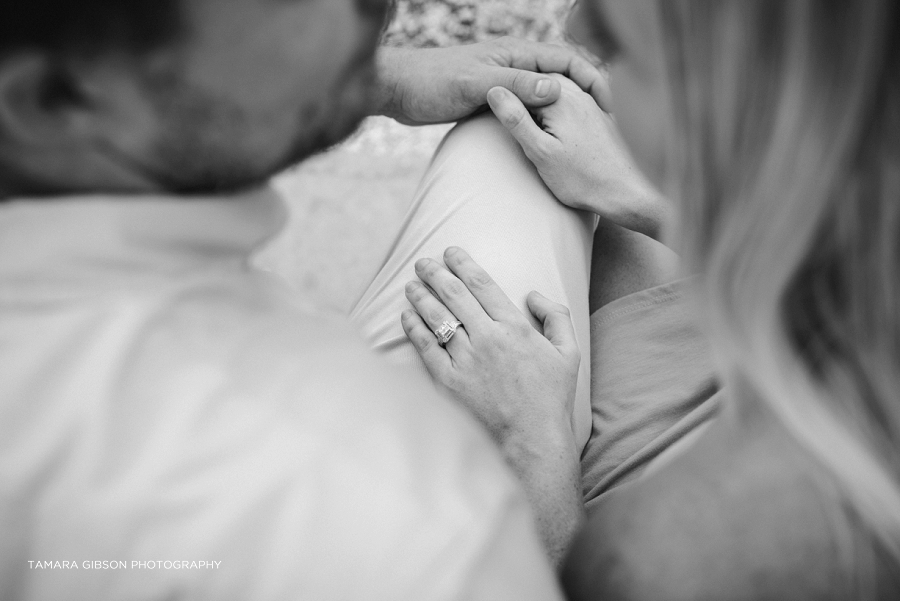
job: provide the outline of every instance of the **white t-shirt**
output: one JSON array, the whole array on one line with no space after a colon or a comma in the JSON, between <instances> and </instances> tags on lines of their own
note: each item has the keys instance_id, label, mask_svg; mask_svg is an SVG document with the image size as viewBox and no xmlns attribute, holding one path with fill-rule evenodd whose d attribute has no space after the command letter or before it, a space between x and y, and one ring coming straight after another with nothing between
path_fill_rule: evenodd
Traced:
<instances>
[{"instance_id":1,"label":"white t-shirt","mask_svg":"<svg viewBox=\"0 0 900 601\"><path fill-rule=\"evenodd\" d=\"M384 365L359 342L347 325L305 310L279 281L248 266L251 252L282 226L284 209L269 190L231 199L191 199L90 197L7 202L0 208L0 599L112 599L317 600L556 599L559 593L519 488L484 435L460 410L436 395L428 382Z\"/></svg>"}]
</instances>

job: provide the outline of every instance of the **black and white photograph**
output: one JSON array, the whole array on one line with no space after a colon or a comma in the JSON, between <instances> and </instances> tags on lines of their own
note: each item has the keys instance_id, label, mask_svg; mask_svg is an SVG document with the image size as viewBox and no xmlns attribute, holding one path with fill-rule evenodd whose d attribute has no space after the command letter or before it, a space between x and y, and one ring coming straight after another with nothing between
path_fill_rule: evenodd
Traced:
<instances>
[{"instance_id":1,"label":"black and white photograph","mask_svg":"<svg viewBox=\"0 0 900 601\"><path fill-rule=\"evenodd\" d=\"M896 0L3 0L0 24L0 601L603 601L900 600L900 3Z\"/></svg>"}]
</instances>

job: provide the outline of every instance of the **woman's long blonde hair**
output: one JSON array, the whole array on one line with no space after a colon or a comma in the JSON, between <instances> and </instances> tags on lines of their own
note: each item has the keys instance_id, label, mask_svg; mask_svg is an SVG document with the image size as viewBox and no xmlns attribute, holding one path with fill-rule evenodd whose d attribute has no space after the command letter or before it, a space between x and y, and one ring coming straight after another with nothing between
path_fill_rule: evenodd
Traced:
<instances>
[{"instance_id":1,"label":"woman's long blonde hair","mask_svg":"<svg viewBox=\"0 0 900 601\"><path fill-rule=\"evenodd\" d=\"M895 0L658 0L670 77L673 173L683 211L682 235L687 259L704 275L702 301L710 318L713 341L730 381L748 384L834 476L851 507L896 560L900 562L900 4Z\"/></svg>"}]
</instances>

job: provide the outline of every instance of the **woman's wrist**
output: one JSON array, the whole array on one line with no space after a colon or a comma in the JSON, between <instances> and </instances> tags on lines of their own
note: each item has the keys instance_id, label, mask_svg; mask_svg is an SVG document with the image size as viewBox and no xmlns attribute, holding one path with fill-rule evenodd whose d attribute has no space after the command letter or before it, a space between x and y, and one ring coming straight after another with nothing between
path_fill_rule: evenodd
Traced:
<instances>
[{"instance_id":1,"label":"woman's wrist","mask_svg":"<svg viewBox=\"0 0 900 601\"><path fill-rule=\"evenodd\" d=\"M672 217L672 211L668 201L651 186L638 183L627 185L623 183L619 189L613 190L608 186L603 189L602 196L595 196L589 205L592 212L626 229L643 234L655 240L660 241Z\"/></svg>"},{"instance_id":2,"label":"woman's wrist","mask_svg":"<svg viewBox=\"0 0 900 601\"><path fill-rule=\"evenodd\" d=\"M501 445L501 449L509 465L520 481L534 512L536 523L551 562L559 567L567 553L569 546L584 519L581 485L581 471L579 457L571 427L567 425L547 428L541 431L523 432L509 436Z\"/></svg>"},{"instance_id":3,"label":"woman's wrist","mask_svg":"<svg viewBox=\"0 0 900 601\"><path fill-rule=\"evenodd\" d=\"M550 483L564 494L569 488L580 489L580 458L570 421L566 420L555 424L544 422L538 427L509 434L500 444L501 451L508 464L523 482L530 483L533 488L537 482Z\"/></svg>"},{"instance_id":4,"label":"woman's wrist","mask_svg":"<svg viewBox=\"0 0 900 601\"><path fill-rule=\"evenodd\" d=\"M541 462L552 461L559 464L574 464L578 462L578 455L570 420L560 418L542 421L526 428L509 428L498 443L509 464L514 468L524 468Z\"/></svg>"}]
</instances>

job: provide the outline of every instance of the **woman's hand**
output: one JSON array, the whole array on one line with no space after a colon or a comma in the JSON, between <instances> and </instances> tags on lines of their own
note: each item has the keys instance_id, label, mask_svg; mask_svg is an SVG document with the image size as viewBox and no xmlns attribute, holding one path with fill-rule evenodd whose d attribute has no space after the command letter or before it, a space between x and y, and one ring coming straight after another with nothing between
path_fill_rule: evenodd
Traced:
<instances>
[{"instance_id":1,"label":"woman's hand","mask_svg":"<svg viewBox=\"0 0 900 601\"><path fill-rule=\"evenodd\" d=\"M544 334L539 333L483 269L461 249L451 248L445 252L446 267L435 260L423 259L416 264L416 273L424 283L409 282L405 294L417 311L403 313L403 328L424 361L434 380L446 388L481 421L501 447L520 438L546 432L550 426L563 430L572 438L571 421L580 356L568 310L533 291L527 299L528 306L544 327ZM439 346L434 332L444 321L464 323L445 347Z\"/></svg>"},{"instance_id":2,"label":"woman's hand","mask_svg":"<svg viewBox=\"0 0 900 601\"><path fill-rule=\"evenodd\" d=\"M532 110L541 126L532 119L529 112L516 96L501 87L493 88L488 95L488 101L494 113L520 144L548 187L561 202L574 208L591 211L623 227L659 239L663 226L670 220L671 206L646 179L634 164L620 137L614 119L599 107L596 100L562 76L551 75L563 85L560 97L554 104Z\"/></svg>"},{"instance_id":3,"label":"woman's hand","mask_svg":"<svg viewBox=\"0 0 900 601\"><path fill-rule=\"evenodd\" d=\"M497 442L507 460L521 480L532 503L551 558L560 561L582 516L579 461L571 421L580 356L568 310L533 291L527 298L528 308L543 325L543 334L537 331L490 277L461 249L450 247L443 256L446 266L427 258L416 263L416 273L424 283L410 281L405 293L416 310L403 313L402 325L435 381L450 391L482 423ZM434 333L444 321L464 323L444 347L440 346Z\"/></svg>"}]
</instances>

